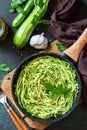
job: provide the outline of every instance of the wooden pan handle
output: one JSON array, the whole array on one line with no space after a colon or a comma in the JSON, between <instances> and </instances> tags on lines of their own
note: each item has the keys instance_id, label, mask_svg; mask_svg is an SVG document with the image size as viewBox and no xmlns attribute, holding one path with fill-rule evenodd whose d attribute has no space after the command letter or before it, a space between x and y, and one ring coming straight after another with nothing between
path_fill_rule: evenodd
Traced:
<instances>
[{"instance_id":1,"label":"wooden pan handle","mask_svg":"<svg viewBox=\"0 0 87 130\"><path fill-rule=\"evenodd\" d=\"M18 130L29 130L25 125L23 122L13 110L10 106L10 109L7 110L8 113L15 124Z\"/></svg>"},{"instance_id":2,"label":"wooden pan handle","mask_svg":"<svg viewBox=\"0 0 87 130\"><path fill-rule=\"evenodd\" d=\"M76 42L70 47L64 51L64 53L74 60L76 62L77 62L79 57L80 53L85 45L87 44L87 26L86 28L82 34Z\"/></svg>"}]
</instances>

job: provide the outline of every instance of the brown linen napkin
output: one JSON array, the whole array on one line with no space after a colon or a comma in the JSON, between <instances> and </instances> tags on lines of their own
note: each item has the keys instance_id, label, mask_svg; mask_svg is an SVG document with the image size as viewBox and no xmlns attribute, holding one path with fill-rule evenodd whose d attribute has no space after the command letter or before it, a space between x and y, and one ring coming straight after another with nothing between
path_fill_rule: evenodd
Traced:
<instances>
[{"instance_id":1,"label":"brown linen napkin","mask_svg":"<svg viewBox=\"0 0 87 130\"><path fill-rule=\"evenodd\" d=\"M83 31L87 26L87 19L83 19L79 21L76 21L76 17L79 10L79 6L80 0L58 0L56 6L57 4L56 8L51 17L51 22L50 29L49 29L51 34L61 42L63 43L65 47L69 47L70 46L76 41ZM86 103L87 103L87 45L86 45L83 51L82 51L80 56L79 59L77 66L79 71L81 75L83 85L82 90L82 95Z\"/></svg>"}]
</instances>

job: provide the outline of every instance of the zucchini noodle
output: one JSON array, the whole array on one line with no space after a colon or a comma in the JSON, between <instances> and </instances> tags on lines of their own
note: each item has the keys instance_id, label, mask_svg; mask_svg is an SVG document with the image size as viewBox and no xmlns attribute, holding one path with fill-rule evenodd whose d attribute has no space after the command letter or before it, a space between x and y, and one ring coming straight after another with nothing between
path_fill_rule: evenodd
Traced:
<instances>
[{"instance_id":1,"label":"zucchini noodle","mask_svg":"<svg viewBox=\"0 0 87 130\"><path fill-rule=\"evenodd\" d=\"M52 117L57 117L68 112L71 108L77 96L78 92L78 82L76 78L76 74L75 71L69 63L65 61L55 57L46 55L47 56L41 56L36 58L29 62L24 65L18 77L17 83L15 85L15 95L20 106L26 110L28 112L32 114L32 116L43 119L48 119ZM58 87L56 86L61 85L65 88L71 88L69 92L67 94L63 94L59 95L55 98L50 98L51 92L48 92L46 88L44 87L43 82L47 82L51 83L54 87Z\"/></svg>"}]
</instances>

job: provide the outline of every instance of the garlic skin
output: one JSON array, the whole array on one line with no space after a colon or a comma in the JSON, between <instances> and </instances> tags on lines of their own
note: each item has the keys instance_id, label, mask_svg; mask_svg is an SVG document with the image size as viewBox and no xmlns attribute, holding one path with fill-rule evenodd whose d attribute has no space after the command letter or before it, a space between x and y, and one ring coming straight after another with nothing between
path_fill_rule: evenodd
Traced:
<instances>
[{"instance_id":1,"label":"garlic skin","mask_svg":"<svg viewBox=\"0 0 87 130\"><path fill-rule=\"evenodd\" d=\"M41 34L33 35L30 40L30 45L35 48L38 49L46 49L48 46L48 41L46 37L44 37L44 33Z\"/></svg>"}]
</instances>

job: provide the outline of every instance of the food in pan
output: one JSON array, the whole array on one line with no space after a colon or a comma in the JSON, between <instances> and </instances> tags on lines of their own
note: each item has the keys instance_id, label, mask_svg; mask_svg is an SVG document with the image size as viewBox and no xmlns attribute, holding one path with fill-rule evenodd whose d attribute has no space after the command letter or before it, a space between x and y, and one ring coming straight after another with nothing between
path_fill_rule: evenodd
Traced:
<instances>
[{"instance_id":1,"label":"food in pan","mask_svg":"<svg viewBox=\"0 0 87 130\"><path fill-rule=\"evenodd\" d=\"M50 55L46 55L44 56L40 56L28 62L24 65L23 66L21 71L18 77L17 81L15 85L15 89L14 93L18 103L22 108L33 116L38 118L45 119L49 119L53 117L57 117L66 113L71 109L74 102L77 96L78 92L78 82L76 76L75 70L72 68L71 64L65 61L58 58L59 57L48 56Z\"/></svg>"}]
</instances>

